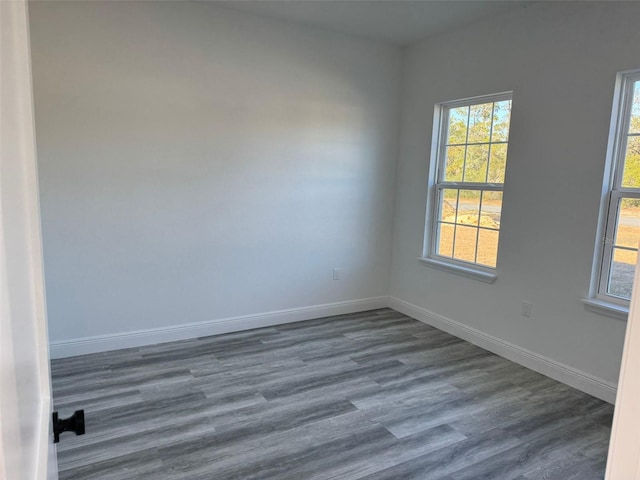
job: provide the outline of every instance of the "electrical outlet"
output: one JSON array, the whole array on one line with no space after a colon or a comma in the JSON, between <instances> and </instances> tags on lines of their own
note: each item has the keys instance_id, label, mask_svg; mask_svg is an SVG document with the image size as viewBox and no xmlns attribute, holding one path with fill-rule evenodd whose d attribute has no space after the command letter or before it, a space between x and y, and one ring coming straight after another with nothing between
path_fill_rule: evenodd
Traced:
<instances>
[{"instance_id":1,"label":"electrical outlet","mask_svg":"<svg viewBox=\"0 0 640 480\"><path fill-rule=\"evenodd\" d=\"M532 304L529 302L522 302L522 310L521 315L525 317L531 317L532 313Z\"/></svg>"},{"instance_id":2,"label":"electrical outlet","mask_svg":"<svg viewBox=\"0 0 640 480\"><path fill-rule=\"evenodd\" d=\"M340 268L334 268L333 271L333 280L339 280L340 278Z\"/></svg>"}]
</instances>

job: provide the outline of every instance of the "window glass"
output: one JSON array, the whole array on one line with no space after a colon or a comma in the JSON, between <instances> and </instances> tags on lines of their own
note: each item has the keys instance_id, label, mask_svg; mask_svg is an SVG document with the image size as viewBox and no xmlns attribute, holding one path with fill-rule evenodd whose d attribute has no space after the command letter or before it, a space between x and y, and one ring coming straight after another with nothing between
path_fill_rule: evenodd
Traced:
<instances>
[{"instance_id":1,"label":"window glass","mask_svg":"<svg viewBox=\"0 0 640 480\"><path fill-rule=\"evenodd\" d=\"M605 232L601 248L596 251L599 267L597 287L591 287L597 298L628 306L631 294L640 238L640 72L623 75L622 88L618 91L620 108L612 117L612 128L615 132L615 148L610 149L615 155L609 160L612 170L605 180L609 183L608 205L606 209L607 215L601 218L602 228Z\"/></svg>"},{"instance_id":2,"label":"window glass","mask_svg":"<svg viewBox=\"0 0 640 480\"><path fill-rule=\"evenodd\" d=\"M444 130L439 136L445 144L443 148L438 150L438 169L436 174L438 179L435 185L437 202L432 217L436 224L428 229L432 236L430 242L432 254L459 262L475 264L483 267L496 268L502 205L502 194L507 160L509 129L511 114L511 99L508 94L492 97L486 97L486 101L471 100L467 105L443 106Z\"/></svg>"}]
</instances>

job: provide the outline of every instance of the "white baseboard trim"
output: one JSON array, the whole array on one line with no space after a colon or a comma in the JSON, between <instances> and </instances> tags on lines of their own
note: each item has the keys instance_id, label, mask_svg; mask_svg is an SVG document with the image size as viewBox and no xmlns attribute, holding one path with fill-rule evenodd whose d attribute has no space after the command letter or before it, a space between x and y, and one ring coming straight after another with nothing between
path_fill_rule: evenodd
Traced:
<instances>
[{"instance_id":1,"label":"white baseboard trim","mask_svg":"<svg viewBox=\"0 0 640 480\"><path fill-rule=\"evenodd\" d=\"M249 315L217 319L210 321L120 333L50 342L50 357L54 359L154 344L266 327L312 319L389 307L422 322L470 342L482 348L610 403L614 405L616 396L616 386L602 379L477 330L473 328L395 297L382 296L370 298L275 311Z\"/></svg>"},{"instance_id":2,"label":"white baseboard trim","mask_svg":"<svg viewBox=\"0 0 640 480\"><path fill-rule=\"evenodd\" d=\"M449 333L505 358L605 401L611 404L615 404L616 392L616 386L600 378L538 354L480 331L438 314L432 312L395 297L389 297L389 307L424 323Z\"/></svg>"},{"instance_id":3,"label":"white baseboard trim","mask_svg":"<svg viewBox=\"0 0 640 480\"><path fill-rule=\"evenodd\" d=\"M210 321L112 334L72 339L61 341L54 341L50 343L50 357L54 359L167 342L253 329L336 315L345 314L387 307L388 296L377 297L268 312L264 313L217 319Z\"/></svg>"}]
</instances>

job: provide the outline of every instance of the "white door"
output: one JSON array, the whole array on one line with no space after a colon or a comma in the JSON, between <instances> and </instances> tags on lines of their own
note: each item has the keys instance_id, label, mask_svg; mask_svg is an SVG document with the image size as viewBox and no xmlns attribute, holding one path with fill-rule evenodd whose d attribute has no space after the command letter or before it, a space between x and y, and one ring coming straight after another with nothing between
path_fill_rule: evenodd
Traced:
<instances>
[{"instance_id":1,"label":"white door","mask_svg":"<svg viewBox=\"0 0 640 480\"><path fill-rule=\"evenodd\" d=\"M607 467L606 480L640 480L640 324L640 262L636 267L633 291L631 302L620 374Z\"/></svg>"},{"instance_id":2,"label":"white door","mask_svg":"<svg viewBox=\"0 0 640 480\"><path fill-rule=\"evenodd\" d=\"M0 0L0 348L0 478L10 480L34 480L57 479L57 469L51 431L51 395L43 272L35 145L27 4L24 0L6 1Z\"/></svg>"}]
</instances>

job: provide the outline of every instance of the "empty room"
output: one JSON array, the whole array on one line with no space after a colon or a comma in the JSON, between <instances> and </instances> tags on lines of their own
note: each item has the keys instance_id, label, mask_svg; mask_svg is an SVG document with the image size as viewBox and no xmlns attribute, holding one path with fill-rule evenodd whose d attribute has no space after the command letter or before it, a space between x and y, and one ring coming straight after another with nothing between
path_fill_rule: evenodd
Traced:
<instances>
[{"instance_id":1,"label":"empty room","mask_svg":"<svg viewBox=\"0 0 640 480\"><path fill-rule=\"evenodd\" d=\"M0 182L0 367L0 479L412 480L629 480L640 478L640 380L635 373L640 361L640 311L634 290L640 231L640 1L411 1L1 0L2 108Z\"/></svg>"}]
</instances>

